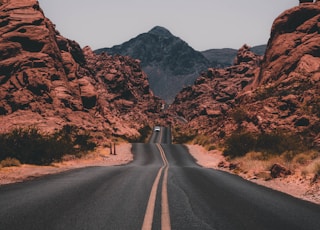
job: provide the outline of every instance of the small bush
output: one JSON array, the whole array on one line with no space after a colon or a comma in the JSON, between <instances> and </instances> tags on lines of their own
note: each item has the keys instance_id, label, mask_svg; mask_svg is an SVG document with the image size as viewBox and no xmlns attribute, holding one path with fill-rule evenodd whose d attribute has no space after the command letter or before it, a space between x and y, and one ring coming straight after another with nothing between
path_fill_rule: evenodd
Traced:
<instances>
[{"instance_id":1,"label":"small bush","mask_svg":"<svg viewBox=\"0 0 320 230\"><path fill-rule=\"evenodd\" d=\"M172 129L172 133L174 140L173 138L174 143L180 144L184 144L189 143L197 137L197 134L193 132L188 131L188 130L181 129L180 127L173 127Z\"/></svg>"},{"instance_id":2,"label":"small bush","mask_svg":"<svg viewBox=\"0 0 320 230\"><path fill-rule=\"evenodd\" d=\"M147 142L147 141L151 135L152 133L152 128L149 126L147 125L143 127L138 130L139 134L140 132L140 138L136 141L139 142L143 143Z\"/></svg>"},{"instance_id":3,"label":"small bush","mask_svg":"<svg viewBox=\"0 0 320 230\"><path fill-rule=\"evenodd\" d=\"M20 161L14 158L7 158L3 160L0 162L0 165L3 167L20 166L21 165Z\"/></svg>"},{"instance_id":4,"label":"small bush","mask_svg":"<svg viewBox=\"0 0 320 230\"><path fill-rule=\"evenodd\" d=\"M320 176L320 162L316 163L314 166L313 173L316 175Z\"/></svg>"},{"instance_id":5,"label":"small bush","mask_svg":"<svg viewBox=\"0 0 320 230\"><path fill-rule=\"evenodd\" d=\"M300 164L300 165L304 165L308 163L308 161L312 160L311 159L311 156L309 156L305 154L301 153L303 154L296 155L293 160L294 162Z\"/></svg>"},{"instance_id":6,"label":"small bush","mask_svg":"<svg viewBox=\"0 0 320 230\"><path fill-rule=\"evenodd\" d=\"M211 144L208 148L208 151L216 150L216 146L212 145Z\"/></svg>"},{"instance_id":7,"label":"small bush","mask_svg":"<svg viewBox=\"0 0 320 230\"><path fill-rule=\"evenodd\" d=\"M319 117L320 119L320 100L317 101L317 102L312 105L312 113L316 114L318 118Z\"/></svg>"},{"instance_id":8,"label":"small bush","mask_svg":"<svg viewBox=\"0 0 320 230\"><path fill-rule=\"evenodd\" d=\"M226 149L224 150L224 154L225 156L229 156L233 158L236 157L243 156L250 151L254 150L255 148L256 140L252 134L250 133L241 133L239 134L232 134L226 141Z\"/></svg>"},{"instance_id":9,"label":"small bush","mask_svg":"<svg viewBox=\"0 0 320 230\"><path fill-rule=\"evenodd\" d=\"M264 153L260 152L257 152L253 151L255 152L250 152L246 154L248 158L248 159L253 160L263 161L268 159L268 155Z\"/></svg>"},{"instance_id":10,"label":"small bush","mask_svg":"<svg viewBox=\"0 0 320 230\"><path fill-rule=\"evenodd\" d=\"M238 124L240 124L247 119L248 115L246 111L242 108L238 108L236 109L232 112L231 116L235 121Z\"/></svg>"},{"instance_id":11,"label":"small bush","mask_svg":"<svg viewBox=\"0 0 320 230\"><path fill-rule=\"evenodd\" d=\"M256 150L268 153L269 154L275 154L279 155L282 153L286 151L296 151L301 148L299 144L301 143L301 142L297 136L290 135L279 133L272 133L266 134L268 133L264 133L257 136Z\"/></svg>"}]
</instances>

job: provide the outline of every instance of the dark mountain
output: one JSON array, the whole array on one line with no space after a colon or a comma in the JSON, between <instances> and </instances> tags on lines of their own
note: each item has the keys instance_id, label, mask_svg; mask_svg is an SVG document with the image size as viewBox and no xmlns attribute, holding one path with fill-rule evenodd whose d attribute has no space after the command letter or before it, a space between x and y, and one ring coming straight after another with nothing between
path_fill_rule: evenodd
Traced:
<instances>
[{"instance_id":1,"label":"dark mountain","mask_svg":"<svg viewBox=\"0 0 320 230\"><path fill-rule=\"evenodd\" d=\"M237 56L238 50L229 48L224 48L222 49L212 49L204 51L201 53L209 60L211 68L212 67L216 67L223 68L232 66L234 63L235 57ZM262 45L258 46L252 47L249 49L254 53L258 55L264 55L266 49L266 45Z\"/></svg>"},{"instance_id":2,"label":"dark mountain","mask_svg":"<svg viewBox=\"0 0 320 230\"><path fill-rule=\"evenodd\" d=\"M203 56L201 52L196 51L185 42L179 38L173 35L165 28L157 26L148 32L141 34L127 42L113 47L100 49L94 52L99 53L106 52L110 55L119 55L130 56L137 59L140 59L143 70L147 73L150 82L150 86L156 95L159 96L169 102L173 100L175 96L184 86L191 85L199 74L210 66L208 60Z\"/></svg>"}]
</instances>

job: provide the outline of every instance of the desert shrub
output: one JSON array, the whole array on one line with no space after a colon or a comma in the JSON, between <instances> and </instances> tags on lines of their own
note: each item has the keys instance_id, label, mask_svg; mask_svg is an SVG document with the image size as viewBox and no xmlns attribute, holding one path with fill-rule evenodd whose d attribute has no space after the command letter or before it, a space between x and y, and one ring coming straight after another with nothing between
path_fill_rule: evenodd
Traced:
<instances>
[{"instance_id":1,"label":"desert shrub","mask_svg":"<svg viewBox=\"0 0 320 230\"><path fill-rule=\"evenodd\" d=\"M238 108L236 109L232 112L231 116L235 121L238 124L240 124L247 119L248 116L246 111L242 108Z\"/></svg>"},{"instance_id":2,"label":"desert shrub","mask_svg":"<svg viewBox=\"0 0 320 230\"><path fill-rule=\"evenodd\" d=\"M14 158L7 158L3 160L0 162L0 165L3 167L20 166L21 165L20 161Z\"/></svg>"},{"instance_id":3,"label":"desert shrub","mask_svg":"<svg viewBox=\"0 0 320 230\"><path fill-rule=\"evenodd\" d=\"M320 175L320 164L317 164L315 168L315 174Z\"/></svg>"},{"instance_id":4,"label":"desert shrub","mask_svg":"<svg viewBox=\"0 0 320 230\"><path fill-rule=\"evenodd\" d=\"M287 162L291 162L296 156L297 154L297 152L295 152L291 150L292 151L286 151L282 153L282 155L283 159Z\"/></svg>"},{"instance_id":5,"label":"desert shrub","mask_svg":"<svg viewBox=\"0 0 320 230\"><path fill-rule=\"evenodd\" d=\"M266 134L268 133L264 133L257 136L256 150L268 153L269 154L278 154L278 155L286 151L294 151L299 149L299 143L302 143L301 142L297 136L279 133L272 133Z\"/></svg>"},{"instance_id":6,"label":"desert shrub","mask_svg":"<svg viewBox=\"0 0 320 230\"><path fill-rule=\"evenodd\" d=\"M274 96L274 95L276 91L275 87L261 87L260 89L259 87L257 91L256 89L255 95L255 99L258 100L263 100L272 96Z\"/></svg>"},{"instance_id":7,"label":"desert shrub","mask_svg":"<svg viewBox=\"0 0 320 230\"><path fill-rule=\"evenodd\" d=\"M319 100L313 104L312 107L312 113L316 114L320 119L320 100Z\"/></svg>"},{"instance_id":8,"label":"desert shrub","mask_svg":"<svg viewBox=\"0 0 320 230\"><path fill-rule=\"evenodd\" d=\"M261 161L266 160L268 159L268 155L264 153L260 152L252 151L254 152L250 152L245 155L249 158L248 159L252 160L256 160Z\"/></svg>"},{"instance_id":9,"label":"desert shrub","mask_svg":"<svg viewBox=\"0 0 320 230\"><path fill-rule=\"evenodd\" d=\"M66 126L59 131L53 134L42 134L38 129L31 127L24 129L18 128L13 130L9 133L0 135L0 160L3 160L9 157L17 159L22 163L44 165L50 164L54 161L60 160L64 154L76 154L80 151L85 151L93 149L96 145L90 141L90 135L86 133L81 133L76 127Z\"/></svg>"},{"instance_id":10,"label":"desert shrub","mask_svg":"<svg viewBox=\"0 0 320 230\"><path fill-rule=\"evenodd\" d=\"M309 162L312 158L313 157L306 154L302 153L297 155L296 155L293 160L296 164L297 163L301 165L304 165L308 163L308 160Z\"/></svg>"},{"instance_id":11,"label":"desert shrub","mask_svg":"<svg viewBox=\"0 0 320 230\"><path fill-rule=\"evenodd\" d=\"M217 149L215 145L211 145L208 147L208 151L216 150Z\"/></svg>"},{"instance_id":12,"label":"desert shrub","mask_svg":"<svg viewBox=\"0 0 320 230\"><path fill-rule=\"evenodd\" d=\"M226 141L226 147L223 153L226 156L234 157L243 156L250 151L254 150L256 142L256 140L254 136L250 133L235 133L230 136Z\"/></svg>"},{"instance_id":13,"label":"desert shrub","mask_svg":"<svg viewBox=\"0 0 320 230\"><path fill-rule=\"evenodd\" d=\"M197 134L194 132L189 131L181 128L177 126L172 128L172 133L174 140L173 138L174 143L181 144L189 143L197 137Z\"/></svg>"},{"instance_id":14,"label":"desert shrub","mask_svg":"<svg viewBox=\"0 0 320 230\"><path fill-rule=\"evenodd\" d=\"M210 145L211 141L209 137L204 135L198 135L194 138L193 142L196 144L203 146Z\"/></svg>"},{"instance_id":15,"label":"desert shrub","mask_svg":"<svg viewBox=\"0 0 320 230\"><path fill-rule=\"evenodd\" d=\"M207 135L199 134L201 135L197 135L191 142L191 143L203 146L205 149L209 151L217 149L216 148L215 144L214 146L213 143L214 142L213 138Z\"/></svg>"},{"instance_id":16,"label":"desert shrub","mask_svg":"<svg viewBox=\"0 0 320 230\"><path fill-rule=\"evenodd\" d=\"M147 125L143 127L138 130L138 131L140 134L140 136L136 142L139 142L143 143L147 142L147 141L151 135L152 133L152 128L149 126Z\"/></svg>"},{"instance_id":17,"label":"desert shrub","mask_svg":"<svg viewBox=\"0 0 320 230\"><path fill-rule=\"evenodd\" d=\"M268 158L268 155L279 155L283 154L284 158L288 160L292 160L297 153L306 149L306 145L304 145L298 136L282 133L256 134L256 135L249 133L235 133L228 138L225 143L226 147L224 153L227 156L235 157L242 156L251 151L260 152L264 154L264 158Z\"/></svg>"}]
</instances>

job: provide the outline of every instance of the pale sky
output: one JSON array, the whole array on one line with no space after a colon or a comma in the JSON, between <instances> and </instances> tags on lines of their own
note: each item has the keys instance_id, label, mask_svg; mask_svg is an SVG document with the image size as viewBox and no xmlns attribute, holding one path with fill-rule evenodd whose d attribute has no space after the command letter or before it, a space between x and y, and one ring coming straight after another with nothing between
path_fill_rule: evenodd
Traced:
<instances>
[{"instance_id":1,"label":"pale sky","mask_svg":"<svg viewBox=\"0 0 320 230\"><path fill-rule=\"evenodd\" d=\"M162 26L171 31L171 33L187 42L190 46L197 50L202 51L213 48L231 48L238 49L245 43L251 46L266 44L269 38L271 27L274 19L284 11L299 4L299 0L184 0L91 0L87 1L79 0L39 0L41 8L43 9L46 16L55 24L57 29L63 36L76 41L83 47L88 45L93 49L108 47L121 44L142 33L147 32L155 26Z\"/></svg>"}]
</instances>

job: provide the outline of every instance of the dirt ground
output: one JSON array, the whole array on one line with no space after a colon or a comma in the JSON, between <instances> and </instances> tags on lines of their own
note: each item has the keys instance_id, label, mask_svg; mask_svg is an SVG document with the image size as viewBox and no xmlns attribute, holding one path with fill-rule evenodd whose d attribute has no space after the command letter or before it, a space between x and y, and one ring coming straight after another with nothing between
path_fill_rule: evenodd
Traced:
<instances>
[{"instance_id":1,"label":"dirt ground","mask_svg":"<svg viewBox=\"0 0 320 230\"><path fill-rule=\"evenodd\" d=\"M77 158L70 156L66 156L63 161L58 163L54 163L49 166L44 166L28 165L24 164L20 166L16 167L10 167L0 168L0 185L14 183L32 179L46 175L50 174L54 174L62 172L73 169L86 167L93 166L107 166L127 164L133 160L133 156L131 153L131 144L124 143L126 144L121 144L116 147L116 151L117 155L110 155L110 151L109 148L99 148L95 151L81 158Z\"/></svg>"},{"instance_id":2,"label":"dirt ground","mask_svg":"<svg viewBox=\"0 0 320 230\"><path fill-rule=\"evenodd\" d=\"M318 204L320 204L320 184L319 180L314 183L311 183L313 177L311 175L307 176L303 175L298 169L292 175L280 178L277 178L269 180L255 176L254 171L259 170L260 165L252 166L251 172L241 173L232 171L228 169L219 167L218 164L223 161L226 161L221 151L215 150L207 152L203 147L195 145L187 145L190 152L197 161L198 164L204 167L227 171L238 175L244 178L253 182L272 189L286 193L292 196Z\"/></svg>"},{"instance_id":3,"label":"dirt ground","mask_svg":"<svg viewBox=\"0 0 320 230\"><path fill-rule=\"evenodd\" d=\"M79 159L70 156L65 157L64 161L59 163L55 163L50 166L23 165L16 167L10 167L0 168L0 186L6 184L14 183L29 180L49 174L54 174L73 169L94 166L107 166L127 164L133 160L133 156L131 153L131 144L124 143L117 146L117 155L110 155L110 152L108 148L99 148L95 151ZM262 178L254 177L252 173L237 173L238 175L255 183L286 193L295 197L313 202L320 205L320 185L319 180L315 183L311 184L311 178L302 177L301 172L295 172L293 175L282 178L278 178L266 181ZM187 145L188 149L199 165L206 168L210 168L222 170L235 173L225 168L218 167L219 163L225 160L221 152L217 150L210 151L206 151L203 147L195 145ZM253 171L255 170L253 166Z\"/></svg>"}]
</instances>

